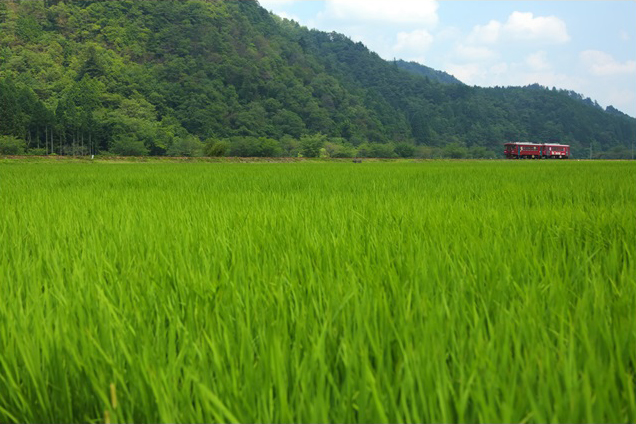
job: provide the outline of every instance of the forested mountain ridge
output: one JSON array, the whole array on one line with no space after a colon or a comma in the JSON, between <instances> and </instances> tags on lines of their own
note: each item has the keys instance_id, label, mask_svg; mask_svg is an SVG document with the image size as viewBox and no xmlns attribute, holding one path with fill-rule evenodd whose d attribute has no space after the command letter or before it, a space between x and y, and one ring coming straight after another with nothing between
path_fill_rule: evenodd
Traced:
<instances>
[{"instance_id":1,"label":"forested mountain ridge","mask_svg":"<svg viewBox=\"0 0 636 424\"><path fill-rule=\"evenodd\" d=\"M207 154L257 156L297 155L366 156L480 157L499 156L504 141L556 141L572 144L575 156L610 156L627 156L636 134L636 120L608 107L607 111L572 96L572 92L535 86L523 88L482 88L442 83L407 72L343 35L310 30L271 14L253 1L10 1L0 2L0 131L6 151L20 149L19 140L25 140L31 152L77 154L109 151L116 154L196 155L205 149Z\"/></svg>"},{"instance_id":2,"label":"forested mountain ridge","mask_svg":"<svg viewBox=\"0 0 636 424\"><path fill-rule=\"evenodd\" d=\"M403 60L394 60L394 64L400 68L412 74L417 75L434 80L440 82L444 83L457 84L464 84L452 75L442 71L439 71L412 61L408 62Z\"/></svg>"}]
</instances>

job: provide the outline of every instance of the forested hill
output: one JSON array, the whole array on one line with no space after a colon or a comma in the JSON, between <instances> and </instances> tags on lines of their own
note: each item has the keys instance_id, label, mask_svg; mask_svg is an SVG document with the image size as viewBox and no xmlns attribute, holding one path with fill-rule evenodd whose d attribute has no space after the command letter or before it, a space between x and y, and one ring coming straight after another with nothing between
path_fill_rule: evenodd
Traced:
<instances>
[{"instance_id":1,"label":"forested hill","mask_svg":"<svg viewBox=\"0 0 636 424\"><path fill-rule=\"evenodd\" d=\"M398 67L407 71L415 75L417 75L434 80L440 82L445 83L458 84L462 84L462 82L453 76L445 72L437 70L420 64L416 62L409 62L402 60L394 60L394 62Z\"/></svg>"},{"instance_id":2,"label":"forested hill","mask_svg":"<svg viewBox=\"0 0 636 424\"><path fill-rule=\"evenodd\" d=\"M26 150L32 153L74 154L108 152L116 154L194 155L203 153L255 156L298 155L364 156L479 157L500 156L502 143L512 140L571 143L574 156L622 157L630 154L630 144L636 136L636 120L612 108L602 109L592 101L571 92L540 87L486 89L458 84L448 84L407 72L345 36L308 29L269 13L253 1L0 1L0 153Z\"/></svg>"}]
</instances>

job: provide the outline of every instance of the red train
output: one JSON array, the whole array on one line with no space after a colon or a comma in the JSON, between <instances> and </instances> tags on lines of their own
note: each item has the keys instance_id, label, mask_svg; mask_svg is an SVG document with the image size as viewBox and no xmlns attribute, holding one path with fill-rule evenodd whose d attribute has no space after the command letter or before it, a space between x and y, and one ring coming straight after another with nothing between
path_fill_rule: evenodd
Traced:
<instances>
[{"instance_id":1,"label":"red train","mask_svg":"<svg viewBox=\"0 0 636 424\"><path fill-rule=\"evenodd\" d=\"M570 146L566 145L549 143L540 144L532 143L515 143L505 143L504 155L509 159L542 159L567 159L570 155Z\"/></svg>"}]
</instances>

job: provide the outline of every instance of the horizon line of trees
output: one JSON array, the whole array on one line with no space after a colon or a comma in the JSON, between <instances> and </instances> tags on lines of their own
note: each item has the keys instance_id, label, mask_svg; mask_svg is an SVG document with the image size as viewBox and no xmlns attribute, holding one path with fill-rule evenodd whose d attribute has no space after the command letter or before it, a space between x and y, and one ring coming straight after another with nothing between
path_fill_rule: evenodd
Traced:
<instances>
[{"instance_id":1,"label":"horizon line of trees","mask_svg":"<svg viewBox=\"0 0 636 424\"><path fill-rule=\"evenodd\" d=\"M474 145L469 147L456 139L443 147L422 145L418 146L406 143L380 143L366 142L356 146L340 138L330 138L323 134L319 133L311 135L305 135L298 139L291 136L285 136L280 140L264 137L238 136L222 139L213 138L202 141L197 136L189 135L182 139L176 138L163 155L151 155L148 148L143 143L131 137L122 137L112 144L112 149L103 151L91 151L87 144L61 145L61 150L48 150L48 148L31 146L24 140L14 136L0 135L0 155L11 156L31 155L36 156L60 155L77 156L97 155L102 156L130 156L201 157L273 157L344 158L407 158L430 159L502 159L504 155L481 146ZM615 147L607 151L589 149L585 151L571 154L573 158L605 159L634 159L634 150L622 147Z\"/></svg>"}]
</instances>

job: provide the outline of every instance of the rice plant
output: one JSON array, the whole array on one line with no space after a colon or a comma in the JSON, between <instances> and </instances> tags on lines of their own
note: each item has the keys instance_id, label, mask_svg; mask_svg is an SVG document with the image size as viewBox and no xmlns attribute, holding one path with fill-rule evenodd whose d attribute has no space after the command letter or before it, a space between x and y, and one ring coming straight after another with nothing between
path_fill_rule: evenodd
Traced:
<instances>
[{"instance_id":1,"label":"rice plant","mask_svg":"<svg viewBox=\"0 0 636 424\"><path fill-rule=\"evenodd\" d=\"M493 162L291 163L24 163L0 162L0 422L634 422L636 418L636 268L636 164L628 162Z\"/></svg>"}]
</instances>

